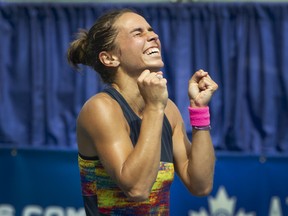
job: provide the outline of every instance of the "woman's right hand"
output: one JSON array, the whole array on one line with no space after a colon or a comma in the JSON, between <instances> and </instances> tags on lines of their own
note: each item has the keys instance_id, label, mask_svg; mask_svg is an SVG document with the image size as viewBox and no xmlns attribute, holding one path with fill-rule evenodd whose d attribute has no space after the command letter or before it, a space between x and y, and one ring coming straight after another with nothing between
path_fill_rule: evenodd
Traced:
<instances>
[{"instance_id":1,"label":"woman's right hand","mask_svg":"<svg viewBox=\"0 0 288 216\"><path fill-rule=\"evenodd\" d=\"M164 77L163 79L163 74L161 71L157 72L150 72L150 70L144 70L139 77L137 81L138 86L140 93L142 96L146 104L146 106L149 106L162 109L164 110L167 104L168 98L167 81Z\"/></svg>"}]
</instances>

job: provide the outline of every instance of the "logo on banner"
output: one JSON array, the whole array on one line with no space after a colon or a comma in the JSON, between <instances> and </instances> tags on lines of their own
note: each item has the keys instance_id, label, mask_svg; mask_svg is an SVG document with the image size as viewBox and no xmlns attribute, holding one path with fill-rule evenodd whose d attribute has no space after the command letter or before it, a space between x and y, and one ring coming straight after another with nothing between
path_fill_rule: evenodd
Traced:
<instances>
[{"instance_id":1,"label":"logo on banner","mask_svg":"<svg viewBox=\"0 0 288 216\"><path fill-rule=\"evenodd\" d=\"M253 216L257 215L253 212L247 213L245 213L245 210L241 208L236 212L235 211L236 198L234 197L229 198L225 189L222 185L218 190L215 198L214 198L210 196L208 198L209 209L209 213L205 208L200 208L199 212L193 211L194 210L189 211L188 215L191 216Z\"/></svg>"}]
</instances>

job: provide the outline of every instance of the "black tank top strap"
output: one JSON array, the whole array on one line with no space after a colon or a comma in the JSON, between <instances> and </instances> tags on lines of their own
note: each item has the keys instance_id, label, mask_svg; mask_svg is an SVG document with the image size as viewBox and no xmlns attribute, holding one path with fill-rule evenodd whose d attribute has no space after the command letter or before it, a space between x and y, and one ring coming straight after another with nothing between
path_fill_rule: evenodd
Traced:
<instances>
[{"instance_id":1,"label":"black tank top strap","mask_svg":"<svg viewBox=\"0 0 288 216\"><path fill-rule=\"evenodd\" d=\"M141 120L135 113L127 102L124 98L117 90L112 87L108 87L106 88L102 91L107 93L118 102L121 107L124 114L127 120L132 120L136 121L137 120Z\"/></svg>"}]
</instances>

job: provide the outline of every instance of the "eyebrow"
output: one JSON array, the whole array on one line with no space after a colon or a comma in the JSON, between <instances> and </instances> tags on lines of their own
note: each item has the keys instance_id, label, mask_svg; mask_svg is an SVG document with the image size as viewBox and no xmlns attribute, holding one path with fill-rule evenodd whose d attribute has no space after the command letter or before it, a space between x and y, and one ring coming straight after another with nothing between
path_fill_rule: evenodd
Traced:
<instances>
[{"instance_id":1,"label":"eyebrow","mask_svg":"<svg viewBox=\"0 0 288 216\"><path fill-rule=\"evenodd\" d=\"M142 32L143 30L143 28L139 28L141 27L137 28L136 28L130 31L130 33L137 32L138 31ZM148 28L148 31L154 31L152 27L150 25Z\"/></svg>"}]
</instances>

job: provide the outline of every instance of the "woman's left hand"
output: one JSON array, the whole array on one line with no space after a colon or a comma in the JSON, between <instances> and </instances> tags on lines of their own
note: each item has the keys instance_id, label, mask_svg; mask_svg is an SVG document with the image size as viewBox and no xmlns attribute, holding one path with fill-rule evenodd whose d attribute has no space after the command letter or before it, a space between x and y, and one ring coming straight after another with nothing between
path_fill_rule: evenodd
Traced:
<instances>
[{"instance_id":1,"label":"woman's left hand","mask_svg":"<svg viewBox=\"0 0 288 216\"><path fill-rule=\"evenodd\" d=\"M217 83L212 80L208 73L209 72L206 72L201 69L195 72L189 81L188 91L188 95L190 100L190 106L193 107L202 107L207 106L210 101L213 94L218 88L218 87Z\"/></svg>"}]
</instances>

